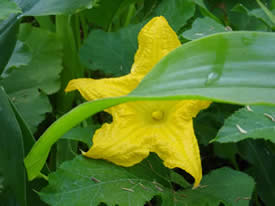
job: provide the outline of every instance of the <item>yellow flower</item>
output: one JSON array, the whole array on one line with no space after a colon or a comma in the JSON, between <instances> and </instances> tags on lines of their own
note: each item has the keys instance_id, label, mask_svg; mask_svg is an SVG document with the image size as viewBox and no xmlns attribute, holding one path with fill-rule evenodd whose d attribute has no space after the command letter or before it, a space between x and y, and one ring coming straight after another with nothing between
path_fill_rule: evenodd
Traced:
<instances>
[{"instance_id":1,"label":"yellow flower","mask_svg":"<svg viewBox=\"0 0 275 206\"><path fill-rule=\"evenodd\" d=\"M126 103L105 110L113 116L113 122L104 124L101 128L97 130L93 138L93 146L84 155L91 158L104 159L119 165L128 167L138 163L148 156L150 152L155 152L164 161L164 165L169 168L173 168L177 167L183 169L194 177L195 180L194 187L198 186L202 177L202 173L200 156L198 144L194 133L192 118L196 116L199 111L206 108L210 105L210 101L188 100L182 100L178 101L142 101ZM155 17L143 27L139 34L138 38L139 46L130 74L116 78L107 78L98 80L86 78L77 79L70 81L66 89L66 92L77 89L86 100L93 100L108 97L114 97L126 95L136 88L139 83L142 79L154 66L162 58L174 49L181 45L176 34L169 25L164 17Z\"/></svg>"}]
</instances>

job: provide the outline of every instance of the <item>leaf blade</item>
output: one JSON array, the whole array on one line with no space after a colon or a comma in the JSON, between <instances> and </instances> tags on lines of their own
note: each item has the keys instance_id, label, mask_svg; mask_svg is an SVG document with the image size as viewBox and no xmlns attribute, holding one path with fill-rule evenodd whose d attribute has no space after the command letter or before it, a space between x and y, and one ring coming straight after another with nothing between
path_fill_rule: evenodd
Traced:
<instances>
[{"instance_id":1,"label":"leaf blade","mask_svg":"<svg viewBox=\"0 0 275 206\"><path fill-rule=\"evenodd\" d=\"M56 173L49 175L49 184L40 194L41 198L49 204L55 206L78 206L90 204L91 205L97 205L103 202L109 205L117 205L126 206L131 205L135 206L142 205L156 195L160 195L167 192L165 186L160 183L162 181L146 164L142 163L133 167L128 168L126 167L120 167L102 160L95 160L86 158L82 156L78 156L74 160L65 162ZM156 188L155 184L151 181L155 179L163 190L161 191ZM57 201L61 199L64 201ZM65 191L64 188L68 188Z\"/></svg>"},{"instance_id":2,"label":"leaf blade","mask_svg":"<svg viewBox=\"0 0 275 206\"><path fill-rule=\"evenodd\" d=\"M17 199L14 202L20 203L20 205L26 205L26 186L25 169L22 163L24 158L23 139L21 131L8 99L8 98L2 87L0 87L0 115L1 131L0 140L2 146L0 152L1 153L0 158L1 163L0 168L1 173L3 173L4 181L4 187L6 187L10 190L7 191L8 198Z\"/></svg>"},{"instance_id":3,"label":"leaf blade","mask_svg":"<svg viewBox=\"0 0 275 206\"><path fill-rule=\"evenodd\" d=\"M242 87L236 88L232 88L232 84L218 85L221 86L216 88L208 87L203 83L207 80L208 70L201 76L200 68L203 64L197 65L199 69L193 68L195 74L199 77L199 83L193 85L184 78L177 78L178 72L184 71L183 66L188 69L189 65L193 64L193 59L189 58L189 62L184 62L184 64L177 63L175 68L166 62L175 60L182 63L180 60L189 50L191 54L200 52L200 43L208 42L202 51L207 55L207 50L216 52L215 47L208 45L216 42L216 38L225 35L228 39L232 34L237 43L242 41L243 37L253 36L256 32L238 32L236 33L223 33L199 39L184 45L174 52L172 52L159 63L145 78L134 92L127 96L115 98L102 99L85 103L79 106L60 118L59 120L52 124L37 142L25 160L25 165L28 172L28 176L30 180L37 177L46 160L51 146L63 135L70 129L86 118L102 110L115 105L130 101L145 100L161 100L184 99L196 98L203 99L210 99L215 101L226 102L237 104L268 104L275 105L275 95L274 91L275 81L265 81L274 77L274 71L273 67L275 59L274 52L270 52L274 47L275 35L267 33L257 33L255 41L260 45L256 44L257 49L253 49L249 54L245 60L249 62L249 66L253 64L260 64L265 61L260 70L266 75L261 77L264 81L265 87L254 89L255 78L259 76L252 73L252 76L247 76L247 81L251 84L253 88ZM228 73L234 77L238 78L243 71L238 69L247 64L239 64L233 73ZM166 81L167 72L173 75L168 75L169 89L163 88L162 83ZM213 58L205 58L206 63L208 60L208 65L215 65ZM242 60L241 56L236 54L235 58ZM222 56L226 54L224 50L220 50ZM187 89L182 89L183 85L188 85ZM244 97L243 94L249 94L248 98ZM250 44L255 46L254 41ZM243 44L238 45L242 48ZM265 48L266 52L262 53ZM178 84L174 84L176 80Z\"/></svg>"},{"instance_id":4,"label":"leaf blade","mask_svg":"<svg viewBox=\"0 0 275 206\"><path fill-rule=\"evenodd\" d=\"M225 33L220 33L212 35L187 43L171 52L156 65L142 81L139 85L129 96L141 96L160 97L167 96L197 98L209 98L218 101L231 103L246 104L254 103L261 104L266 103L271 105L275 103L275 93L271 91L275 88L275 83L271 81L275 77L274 66L274 56L272 52L275 48L267 43L275 41L275 35L271 33L257 32L229 32ZM255 93L259 100L255 103ZM263 67L264 70L258 69ZM241 55L245 52L245 56Z\"/></svg>"},{"instance_id":5,"label":"leaf blade","mask_svg":"<svg viewBox=\"0 0 275 206\"><path fill-rule=\"evenodd\" d=\"M221 143L236 142L243 140L247 138L251 138L256 139L261 138L272 141L275 144L275 122L271 120L274 115L275 117L275 108L271 106L251 106L249 110L247 108L243 108L239 110L232 115L226 120L224 125L219 131L216 137L213 141L216 141ZM239 128L242 128L244 132Z\"/></svg>"},{"instance_id":6,"label":"leaf blade","mask_svg":"<svg viewBox=\"0 0 275 206\"><path fill-rule=\"evenodd\" d=\"M253 190L255 184L253 178L244 173L237 171L233 170L230 168L224 167L213 171L209 174L204 177L199 188L194 190L184 190L176 193L176 197L178 201L176 205L192 206L197 205L203 206L210 205L217 206L221 203L226 205L243 206L248 206Z\"/></svg>"}]
</instances>

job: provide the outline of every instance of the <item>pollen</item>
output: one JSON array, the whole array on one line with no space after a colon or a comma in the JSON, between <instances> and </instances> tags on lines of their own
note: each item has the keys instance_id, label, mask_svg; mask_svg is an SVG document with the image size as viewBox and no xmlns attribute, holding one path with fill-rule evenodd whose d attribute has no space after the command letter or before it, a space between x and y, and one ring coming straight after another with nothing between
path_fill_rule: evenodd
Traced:
<instances>
[{"instance_id":1,"label":"pollen","mask_svg":"<svg viewBox=\"0 0 275 206\"><path fill-rule=\"evenodd\" d=\"M164 115L164 113L162 111L158 110L153 112L152 113L152 119L157 120L155 121L159 121L163 119Z\"/></svg>"}]
</instances>

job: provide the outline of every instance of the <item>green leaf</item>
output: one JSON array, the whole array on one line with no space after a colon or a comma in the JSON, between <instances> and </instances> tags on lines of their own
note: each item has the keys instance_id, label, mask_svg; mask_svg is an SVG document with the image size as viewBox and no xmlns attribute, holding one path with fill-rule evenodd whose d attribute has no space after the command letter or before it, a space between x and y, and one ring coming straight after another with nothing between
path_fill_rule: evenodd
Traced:
<instances>
[{"instance_id":1,"label":"green leaf","mask_svg":"<svg viewBox=\"0 0 275 206\"><path fill-rule=\"evenodd\" d=\"M55 93L59 88L59 74L62 69L61 63L62 55L61 45L55 34L49 32L38 28L33 28L24 42L29 46L32 52L32 59L27 65L18 67L19 68L13 70L8 76L1 81L9 96L27 122L33 132L35 131L39 123L44 120L46 113L51 111L51 107L47 95Z\"/></svg>"},{"instance_id":2,"label":"green leaf","mask_svg":"<svg viewBox=\"0 0 275 206\"><path fill-rule=\"evenodd\" d=\"M237 170L239 167L236 160L236 156L238 152L237 145L232 143L223 144L215 143L214 142L213 148L215 155L218 157L229 160Z\"/></svg>"},{"instance_id":3,"label":"green leaf","mask_svg":"<svg viewBox=\"0 0 275 206\"><path fill-rule=\"evenodd\" d=\"M41 136L25 159L25 163L28 173L28 178L31 180L37 177L46 160L52 145L62 136L72 128L88 117L109 107L126 102L141 100L149 100L196 99L209 99L221 102L225 102L239 104L268 104L275 105L275 95L274 91L275 83L273 79L275 75L274 65L275 61L274 45L275 35L271 33L247 32L228 32L209 36L185 44L172 52L160 61L144 79L137 88L130 95L121 97L101 99L85 103L72 110L63 116L48 128L45 133Z\"/></svg>"},{"instance_id":4,"label":"green leaf","mask_svg":"<svg viewBox=\"0 0 275 206\"><path fill-rule=\"evenodd\" d=\"M19 8L15 2L8 0L0 0L0 21L5 19L8 18L10 14L19 13L21 13L21 9Z\"/></svg>"},{"instance_id":5,"label":"green leaf","mask_svg":"<svg viewBox=\"0 0 275 206\"><path fill-rule=\"evenodd\" d=\"M203 0L192 0L193 2L197 4L197 6L199 6L201 13L205 16L207 16L213 19L219 23L221 23L221 21L213 14L209 11L205 4Z\"/></svg>"},{"instance_id":6,"label":"green leaf","mask_svg":"<svg viewBox=\"0 0 275 206\"><path fill-rule=\"evenodd\" d=\"M215 206L219 206L221 202L226 206L248 206L255 184L253 179L249 176L247 174L224 167L213 171L209 174L203 177L200 187L194 190L190 189L177 192L175 196L176 200L176 205L183 206L209 206L207 205Z\"/></svg>"},{"instance_id":7,"label":"green leaf","mask_svg":"<svg viewBox=\"0 0 275 206\"><path fill-rule=\"evenodd\" d=\"M11 55L16 44L18 28L18 24L14 23L17 21L15 16L14 18L10 18L7 20L0 22L0 49L1 47L0 54L0 75L1 75L5 67L8 62Z\"/></svg>"},{"instance_id":8,"label":"green leaf","mask_svg":"<svg viewBox=\"0 0 275 206\"><path fill-rule=\"evenodd\" d=\"M129 73L134 60L134 55L137 49L137 39L138 33L147 20L135 25L131 25L114 32L107 32L100 30L96 30L90 33L88 37L85 41L81 49L79 54L81 62L89 69L102 71L107 74L111 74L114 76L120 76ZM187 22L187 20L193 16L195 11L195 6L193 2L181 0L163 0L155 10L151 16L152 17L161 15L165 16L170 24L176 31ZM106 9L103 5L107 4L108 1L102 1L102 7L95 8L91 10L91 15L100 16L103 22L104 18L101 17L103 8ZM114 9L111 4L106 8ZM107 23L99 22L101 24L107 26ZM89 17L94 21L98 18ZM110 15L107 11L106 19ZM125 0L121 4L125 6ZM108 57L108 61L106 61L106 57ZM120 2L116 2L117 5ZM109 24L110 24L110 20L108 20Z\"/></svg>"},{"instance_id":9,"label":"green leaf","mask_svg":"<svg viewBox=\"0 0 275 206\"><path fill-rule=\"evenodd\" d=\"M26 44L20 41L17 41L16 45L11 57L2 74L3 78L4 77L8 76L8 72L9 73L14 69L21 66L25 66L29 63L30 63L32 55L30 47Z\"/></svg>"},{"instance_id":10,"label":"green leaf","mask_svg":"<svg viewBox=\"0 0 275 206\"><path fill-rule=\"evenodd\" d=\"M190 188L191 186L191 184L187 181L185 180L183 176L172 170L170 171L171 181L172 182L178 184L182 187L185 188Z\"/></svg>"},{"instance_id":11,"label":"green leaf","mask_svg":"<svg viewBox=\"0 0 275 206\"><path fill-rule=\"evenodd\" d=\"M273 15L273 14L260 0L256 0L259 5L268 17L273 24L275 24L275 15Z\"/></svg>"},{"instance_id":12,"label":"green leaf","mask_svg":"<svg viewBox=\"0 0 275 206\"><path fill-rule=\"evenodd\" d=\"M275 143L275 106L252 106L250 107L242 108L236 112L226 120L224 125L219 131L216 137L213 141L216 141L222 143L233 142L237 142L243 140L247 138L254 138L252 139L262 138L271 141Z\"/></svg>"},{"instance_id":13,"label":"green leaf","mask_svg":"<svg viewBox=\"0 0 275 206\"><path fill-rule=\"evenodd\" d=\"M174 99L185 98L197 98L212 99L219 102L223 102L243 104L261 104L265 103L274 105L275 99L275 94L274 92L275 84L274 80L275 74L274 66L275 62L273 52L275 48L272 43L275 39L274 33L254 32L228 32L226 33L216 34L187 43L173 51L159 62L151 72L149 72L139 85L130 95L132 97L145 96L149 97L162 98L166 96Z\"/></svg>"},{"instance_id":14,"label":"green leaf","mask_svg":"<svg viewBox=\"0 0 275 206\"><path fill-rule=\"evenodd\" d=\"M162 0L162 1L159 5L154 11L151 17L156 16L164 16L167 20L172 28L176 31L178 31L181 27L185 25L188 19L189 19L194 16L195 10L195 5L193 1L187 0Z\"/></svg>"},{"instance_id":15,"label":"green leaf","mask_svg":"<svg viewBox=\"0 0 275 206\"><path fill-rule=\"evenodd\" d=\"M88 8L92 8L95 4L97 0L68 0L64 1L54 0L49 0L45 1L41 0L21 0L19 4L21 7L23 11L22 16L43 16L47 15L68 14L73 14L80 11Z\"/></svg>"},{"instance_id":16,"label":"green leaf","mask_svg":"<svg viewBox=\"0 0 275 206\"><path fill-rule=\"evenodd\" d=\"M13 110L21 130L23 138L24 148L24 157L31 149L31 148L35 142L35 140L28 126L25 121L21 115L18 111L14 104L10 101ZM45 205L40 199L36 191L40 190L43 185L45 185L46 180L40 179L38 179L31 182L26 182L26 187L27 205L30 206L45 206ZM48 172L48 171L47 167L43 167L43 172ZM1 193L1 187L0 189L0 195Z\"/></svg>"},{"instance_id":17,"label":"green leaf","mask_svg":"<svg viewBox=\"0 0 275 206\"><path fill-rule=\"evenodd\" d=\"M203 17L205 18L197 18L192 25L192 29L186 31L182 33L182 36L186 39L192 40L196 39L209 35L221 32L225 32L228 31L224 26L218 23L214 20L213 19L208 17Z\"/></svg>"},{"instance_id":18,"label":"green leaf","mask_svg":"<svg viewBox=\"0 0 275 206\"><path fill-rule=\"evenodd\" d=\"M255 178L256 182L256 190L259 194L265 205L273 205L275 200L275 178L274 174L275 168L275 156L274 152L269 148L267 143L262 140L253 141L251 140L246 140L239 143L238 146L239 152L241 156L253 165L252 170L252 174Z\"/></svg>"},{"instance_id":19,"label":"green leaf","mask_svg":"<svg viewBox=\"0 0 275 206\"><path fill-rule=\"evenodd\" d=\"M140 0L115 0L117 1L109 0L100 0L99 5L89 10L84 11L84 14L88 22L96 25L103 28L105 30L109 30L113 21L120 11L128 7L130 5Z\"/></svg>"},{"instance_id":20,"label":"green leaf","mask_svg":"<svg viewBox=\"0 0 275 206\"><path fill-rule=\"evenodd\" d=\"M87 8L91 8L95 5L98 0L67 0L63 1L55 0L46 0L48 1L40 0L20 0L16 1L21 9L23 11L21 15L17 14L12 15L10 18L5 21L0 21L0 48L4 48L6 49L1 49L0 54L0 75L4 68L11 54L14 47L16 41L16 37L18 29L16 25L20 19L24 16L41 16L46 15L69 14L73 14Z\"/></svg>"},{"instance_id":21,"label":"green leaf","mask_svg":"<svg viewBox=\"0 0 275 206\"><path fill-rule=\"evenodd\" d=\"M85 41L80 51L80 60L87 68L95 70L100 70L108 74L112 74L118 76L129 73L132 64L134 59L134 55L137 49L137 35L144 23L140 23L142 24L131 25L116 32L105 32L101 30L96 30L90 33L89 37ZM108 58L108 61L105 59Z\"/></svg>"},{"instance_id":22,"label":"green leaf","mask_svg":"<svg viewBox=\"0 0 275 206\"><path fill-rule=\"evenodd\" d=\"M105 203L109 205L130 206L142 206L145 202L150 200L157 195L159 196L166 195L168 188L165 187L170 185L168 183L165 179L160 178L151 168L148 163L144 162L133 167L122 167L100 160L88 159L79 155L74 160L65 162L56 172L49 175L49 186L48 186L40 192L41 198L50 205L55 206L72 206L97 205L100 203Z\"/></svg>"},{"instance_id":23,"label":"green leaf","mask_svg":"<svg viewBox=\"0 0 275 206\"><path fill-rule=\"evenodd\" d=\"M213 103L212 103L210 107L207 109L200 112L194 120L194 128L197 139L199 143L199 144L208 145L211 140L216 136L219 129L223 126L225 119L229 116L241 106L229 104Z\"/></svg>"},{"instance_id":24,"label":"green leaf","mask_svg":"<svg viewBox=\"0 0 275 206\"><path fill-rule=\"evenodd\" d=\"M232 9L232 11L243 13L249 16L254 17L261 21L271 28L273 27L273 23L272 22L261 8L252 9L252 10L247 9L244 5L240 4L235 5Z\"/></svg>"},{"instance_id":25,"label":"green leaf","mask_svg":"<svg viewBox=\"0 0 275 206\"><path fill-rule=\"evenodd\" d=\"M26 186L25 169L23 163L24 156L23 141L22 134L19 126L10 104L7 96L3 88L0 86L0 123L1 127L0 140L1 149L0 150L0 170L4 179L3 186L4 184L4 191L1 198L1 203L5 204L2 199L6 198L23 206L26 205Z\"/></svg>"},{"instance_id":26,"label":"green leaf","mask_svg":"<svg viewBox=\"0 0 275 206\"><path fill-rule=\"evenodd\" d=\"M63 136L62 135L62 139L66 139L78 141L85 143L87 146L91 147L92 145L92 138L94 133L99 127L99 125L92 125L85 128L80 127L76 127L72 129Z\"/></svg>"}]
</instances>

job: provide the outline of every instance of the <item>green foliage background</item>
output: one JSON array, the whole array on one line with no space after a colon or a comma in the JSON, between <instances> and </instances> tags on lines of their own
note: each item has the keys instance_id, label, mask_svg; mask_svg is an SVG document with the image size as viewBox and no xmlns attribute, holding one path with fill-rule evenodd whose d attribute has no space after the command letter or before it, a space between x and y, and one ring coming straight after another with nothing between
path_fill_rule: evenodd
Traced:
<instances>
[{"instance_id":1,"label":"green foliage background","mask_svg":"<svg viewBox=\"0 0 275 206\"><path fill-rule=\"evenodd\" d=\"M275 69L274 0L148 0L47 0L0 0L0 198L0 205L38 206L43 205L65 206L102 205L149 205L167 205L202 206L210 205L241 206L259 205L273 206L275 201L275 146ZM196 135L200 145L204 177L199 188L192 190L192 178L180 169L170 170L164 167L160 159L153 154L141 163L129 168L120 167L102 160L87 159L81 156L81 150L85 150L92 145L92 135L104 122L111 121L110 117L100 111L111 106L130 101L152 99L156 100L185 99L191 98L208 99L214 101L210 108L200 113L194 121ZM137 47L137 36L142 26L152 18L160 15L165 17L182 42L182 46L169 54L149 73L137 88L127 96L118 98L100 100L87 103L76 93L65 95L64 89L69 80L80 77L97 78L120 76L129 73Z\"/></svg>"}]
</instances>

